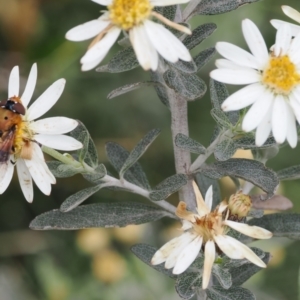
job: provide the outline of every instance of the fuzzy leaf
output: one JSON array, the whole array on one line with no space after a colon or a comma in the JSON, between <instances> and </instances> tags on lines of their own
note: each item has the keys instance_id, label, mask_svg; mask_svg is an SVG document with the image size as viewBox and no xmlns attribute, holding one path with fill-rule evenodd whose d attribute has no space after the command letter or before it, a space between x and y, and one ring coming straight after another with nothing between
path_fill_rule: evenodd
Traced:
<instances>
[{"instance_id":1,"label":"fuzzy leaf","mask_svg":"<svg viewBox=\"0 0 300 300\"><path fill-rule=\"evenodd\" d=\"M274 214L266 215L261 218L257 219L251 219L248 223L249 225L253 225L261 227L266 229L272 232L274 236L281 237L287 237L293 239L300 240L300 215L295 213L279 214Z\"/></svg>"},{"instance_id":2,"label":"fuzzy leaf","mask_svg":"<svg viewBox=\"0 0 300 300\"><path fill-rule=\"evenodd\" d=\"M197 272L185 272L177 278L175 286L176 291L180 297L184 299L188 299L192 298L201 287L202 285L202 277L201 273Z\"/></svg>"},{"instance_id":3,"label":"fuzzy leaf","mask_svg":"<svg viewBox=\"0 0 300 300\"><path fill-rule=\"evenodd\" d=\"M128 84L118 88L109 93L107 97L109 99L111 99L126 93L136 90L140 88L143 88L155 85L161 85L161 83L152 81L148 81L146 82L139 82L131 84Z\"/></svg>"},{"instance_id":4,"label":"fuzzy leaf","mask_svg":"<svg viewBox=\"0 0 300 300\"><path fill-rule=\"evenodd\" d=\"M288 180L292 180L299 179L300 177L300 165L294 165L296 166L289 167L281 170L277 172L277 175L280 181Z\"/></svg>"},{"instance_id":5,"label":"fuzzy leaf","mask_svg":"<svg viewBox=\"0 0 300 300\"><path fill-rule=\"evenodd\" d=\"M128 71L133 69L139 66L139 63L137 59L134 51L132 47L128 47L120 51L111 59L107 65L105 65L101 66L96 69L97 72L103 72L118 73Z\"/></svg>"},{"instance_id":6,"label":"fuzzy leaf","mask_svg":"<svg viewBox=\"0 0 300 300\"><path fill-rule=\"evenodd\" d=\"M154 140L156 139L160 132L160 129L153 129L145 135L143 139L139 142L129 155L123 165L119 173L121 178L122 178L127 170L132 167L145 152Z\"/></svg>"},{"instance_id":7,"label":"fuzzy leaf","mask_svg":"<svg viewBox=\"0 0 300 300\"><path fill-rule=\"evenodd\" d=\"M203 80L202 80L195 75L193 74L189 74L183 73L174 69L168 69L164 74L164 78L166 82L167 85L172 89L173 89L182 96L188 100L194 100L198 98L201 98L205 93L207 88Z\"/></svg>"},{"instance_id":8,"label":"fuzzy leaf","mask_svg":"<svg viewBox=\"0 0 300 300\"><path fill-rule=\"evenodd\" d=\"M212 185L213 189L213 203L212 208L214 209L221 201L221 197L220 188L217 180L210 178L201 173L197 173L195 177L196 179L197 184L200 190L203 197L205 197L205 195L209 187Z\"/></svg>"},{"instance_id":9,"label":"fuzzy leaf","mask_svg":"<svg viewBox=\"0 0 300 300\"><path fill-rule=\"evenodd\" d=\"M239 112L237 111L227 112L223 112L220 105L228 98L229 94L225 85L225 84L215 81L212 78L210 81L210 89L211 101L214 108L221 111L225 114L230 121L231 124L234 125L236 124L239 118Z\"/></svg>"},{"instance_id":10,"label":"fuzzy leaf","mask_svg":"<svg viewBox=\"0 0 300 300\"><path fill-rule=\"evenodd\" d=\"M189 18L196 15L213 15L225 13L236 9L244 4L257 2L259 0L202 0L200 2L189 16Z\"/></svg>"},{"instance_id":11,"label":"fuzzy leaf","mask_svg":"<svg viewBox=\"0 0 300 300\"><path fill-rule=\"evenodd\" d=\"M213 108L211 111L211 115L220 127L226 128L226 129L231 127L232 125L229 119L226 115L222 110Z\"/></svg>"},{"instance_id":12,"label":"fuzzy leaf","mask_svg":"<svg viewBox=\"0 0 300 300\"><path fill-rule=\"evenodd\" d=\"M198 142L183 134L180 133L176 135L175 140L175 145L180 148L190 151L191 153L204 154L206 153L206 151L205 147Z\"/></svg>"},{"instance_id":13,"label":"fuzzy leaf","mask_svg":"<svg viewBox=\"0 0 300 300\"><path fill-rule=\"evenodd\" d=\"M254 160L238 158L233 158L223 162L216 162L210 165L203 166L199 172L209 177L216 179L226 176L238 177L250 182L259 187L266 192L270 198L274 193L279 183L278 179L275 172L268 168L260 162Z\"/></svg>"},{"instance_id":14,"label":"fuzzy leaf","mask_svg":"<svg viewBox=\"0 0 300 300\"><path fill-rule=\"evenodd\" d=\"M48 162L47 163L47 167L48 166L50 170L56 178L63 178L70 177L74 175L79 173L77 169L70 165L67 165L62 163L58 161L50 161Z\"/></svg>"},{"instance_id":15,"label":"fuzzy leaf","mask_svg":"<svg viewBox=\"0 0 300 300\"><path fill-rule=\"evenodd\" d=\"M266 196L265 194L262 194L258 195L251 195L252 208L264 210L281 210L281 211L289 209L293 207L293 203L287 198L281 195L275 195L272 197L266 200Z\"/></svg>"},{"instance_id":16,"label":"fuzzy leaf","mask_svg":"<svg viewBox=\"0 0 300 300\"><path fill-rule=\"evenodd\" d=\"M188 62L180 60L179 61L175 63L171 63L169 64L173 66L177 69L182 72L192 74L197 72L197 67L194 61L193 60Z\"/></svg>"},{"instance_id":17,"label":"fuzzy leaf","mask_svg":"<svg viewBox=\"0 0 300 300\"><path fill-rule=\"evenodd\" d=\"M157 6L154 8L154 12L155 11L162 15L168 19L172 21L173 21L175 16L176 10L176 5L171 5L173 6Z\"/></svg>"},{"instance_id":18,"label":"fuzzy leaf","mask_svg":"<svg viewBox=\"0 0 300 300\"><path fill-rule=\"evenodd\" d=\"M206 292L210 300L255 300L255 296L248 290L244 288L240 287L231 287L233 288L227 290L222 288L222 287L217 286L213 286L208 289L207 290Z\"/></svg>"},{"instance_id":19,"label":"fuzzy leaf","mask_svg":"<svg viewBox=\"0 0 300 300\"><path fill-rule=\"evenodd\" d=\"M198 45L205 39L211 35L217 28L216 24L212 23L208 23L206 24L202 24L192 31L192 34L188 36L183 40L183 44L190 50L197 46Z\"/></svg>"},{"instance_id":20,"label":"fuzzy leaf","mask_svg":"<svg viewBox=\"0 0 300 300\"><path fill-rule=\"evenodd\" d=\"M101 227L123 227L134 224L135 225L141 224L158 220L169 215L169 213L159 208L140 203L120 202L122 203L102 203L79 206L68 212L62 212L56 209L42 214L38 216L31 222L30 227L31 229L40 230L75 230L84 228Z\"/></svg>"},{"instance_id":21,"label":"fuzzy leaf","mask_svg":"<svg viewBox=\"0 0 300 300\"><path fill-rule=\"evenodd\" d=\"M263 269L254 264L250 262L247 263L242 265L238 267L230 268L229 271L232 277L233 284L236 286L240 286L255 274L261 270ZM271 258L271 257L270 253L265 253L265 255L262 259L267 265Z\"/></svg>"},{"instance_id":22,"label":"fuzzy leaf","mask_svg":"<svg viewBox=\"0 0 300 300\"><path fill-rule=\"evenodd\" d=\"M160 100L166 107L170 108L168 97L168 89L166 85L162 74L158 72L152 72L151 70L150 75L151 73L151 79L152 81L160 83L154 86L156 93Z\"/></svg>"},{"instance_id":23,"label":"fuzzy leaf","mask_svg":"<svg viewBox=\"0 0 300 300\"><path fill-rule=\"evenodd\" d=\"M95 169L98 165L98 156L97 149L88 131L84 125L82 124L84 123L79 122L79 125L70 133L72 137L83 143L83 148L77 151L79 157L79 161L84 161L90 166Z\"/></svg>"},{"instance_id":24,"label":"fuzzy leaf","mask_svg":"<svg viewBox=\"0 0 300 300\"><path fill-rule=\"evenodd\" d=\"M65 200L60 207L60 210L63 212L67 212L73 209L79 205L91 196L100 190L102 186L100 185L96 185L98 186L93 186L82 190L72 195Z\"/></svg>"},{"instance_id":25,"label":"fuzzy leaf","mask_svg":"<svg viewBox=\"0 0 300 300\"><path fill-rule=\"evenodd\" d=\"M215 55L216 51L217 50L213 47L209 48L204 50L194 57L194 61L197 67L197 72L205 65L209 62L213 55Z\"/></svg>"},{"instance_id":26,"label":"fuzzy leaf","mask_svg":"<svg viewBox=\"0 0 300 300\"><path fill-rule=\"evenodd\" d=\"M265 143L261 146L257 147L255 143L255 139L253 136L249 136L245 135L241 137L234 137L234 142L236 146L236 148L248 150L249 149L262 149L271 147L277 144L273 137L268 138Z\"/></svg>"},{"instance_id":27,"label":"fuzzy leaf","mask_svg":"<svg viewBox=\"0 0 300 300\"><path fill-rule=\"evenodd\" d=\"M225 289L229 289L232 285L232 280L231 275L227 270L216 264L214 264L213 267L212 272L213 274L217 279L221 286Z\"/></svg>"},{"instance_id":28,"label":"fuzzy leaf","mask_svg":"<svg viewBox=\"0 0 300 300\"><path fill-rule=\"evenodd\" d=\"M91 173L82 174L85 179L92 183L97 184L101 183L101 179L106 175L107 175L107 171L104 165L102 163L95 168L95 173L91 174Z\"/></svg>"},{"instance_id":29,"label":"fuzzy leaf","mask_svg":"<svg viewBox=\"0 0 300 300\"><path fill-rule=\"evenodd\" d=\"M150 194L150 199L154 201L158 201L163 200L170 196L172 194L176 192L182 187L187 184L187 176L184 174L176 174L170 177L169 177L162 182L154 188L152 192Z\"/></svg>"},{"instance_id":30,"label":"fuzzy leaf","mask_svg":"<svg viewBox=\"0 0 300 300\"><path fill-rule=\"evenodd\" d=\"M230 138L229 138L222 141L216 146L214 154L215 158L220 161L224 161L229 159L233 156L237 149L235 144L233 140Z\"/></svg>"},{"instance_id":31,"label":"fuzzy leaf","mask_svg":"<svg viewBox=\"0 0 300 300\"><path fill-rule=\"evenodd\" d=\"M116 143L110 142L109 141L106 145L106 151L108 159L117 172L119 173L125 162L128 158L129 156L129 152L121 146ZM150 190L150 186L148 180L139 163L137 162L125 173L124 178L130 182L148 190Z\"/></svg>"},{"instance_id":32,"label":"fuzzy leaf","mask_svg":"<svg viewBox=\"0 0 300 300\"><path fill-rule=\"evenodd\" d=\"M149 266L157 271L166 275L172 278L178 278L176 277L178 276L173 274L171 269L165 269L164 264L154 265L151 264L151 260L157 249L149 245L145 244L137 244L132 247L131 246L131 251L142 261Z\"/></svg>"}]
</instances>

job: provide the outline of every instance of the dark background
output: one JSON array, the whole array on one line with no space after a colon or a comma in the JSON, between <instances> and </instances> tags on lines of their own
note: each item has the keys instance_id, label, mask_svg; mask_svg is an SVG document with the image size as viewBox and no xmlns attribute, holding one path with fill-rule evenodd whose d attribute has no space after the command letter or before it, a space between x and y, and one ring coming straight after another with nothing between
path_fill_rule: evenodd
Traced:
<instances>
[{"instance_id":1,"label":"dark background","mask_svg":"<svg viewBox=\"0 0 300 300\"><path fill-rule=\"evenodd\" d=\"M149 79L149 74L140 68L121 74L98 73L93 70L85 73L80 72L79 58L85 53L88 42L75 43L64 40L64 35L70 28L99 16L100 6L88 0L0 0L0 98L6 99L9 72L13 66L19 65L22 78L21 86L23 90L31 65L38 62L38 81L33 100L37 98L49 85L59 78L66 78L67 82L63 95L47 116L65 116L81 120L88 128L97 145L100 161L108 166L103 147L107 141L116 141L129 150L152 128L162 128L162 133L142 158L141 163L153 186L175 173L170 130L170 114L151 88L144 88L110 100L106 98L108 93L121 85ZM34 203L28 204L24 199L16 177L0 199L0 300L7 300L55 300L76 299L80 300L119 299L126 300L179 299L174 290L173 282L140 262L129 251L130 246L137 242L145 242L158 246L178 234L179 224L172 224L166 220L150 225L128 227L124 229L95 229L65 232L41 232L28 230L28 225L35 216L60 206L65 198L89 185L78 175L71 178L58 180L49 197L45 196L35 187ZM289 300L298 299L299 242L275 238L269 241L260 242L255 244L272 253L273 258L267 269L254 276L246 285L257 294L257 299L272 299ZM259 26L269 47L274 43L275 29L268 23L271 18L287 19L279 8L283 3L300 10L299 1L291 0L286 4L276 0L267 0L251 5L246 5L235 11L222 15L193 18L192 27L208 22L215 22L219 29L195 50L195 54L221 40L234 43L242 47L246 47L241 30L241 19L250 18ZM215 124L210 115L210 103L208 92L204 98L189 103L190 136L207 146ZM267 164L275 170L300 163L299 148L293 149L287 147L282 149L279 155ZM102 190L89 199L86 203L122 200L140 201L141 197L126 193ZM280 192L294 202L293 212L300 212L300 185L298 180L281 184ZM221 183L224 197L233 192L232 184L224 179ZM198 74L208 83L208 72L214 68L213 60ZM108 60L121 47L116 44L104 62ZM176 204L176 195L170 199ZM234 91L236 87L229 87L230 91Z\"/></svg>"}]
</instances>

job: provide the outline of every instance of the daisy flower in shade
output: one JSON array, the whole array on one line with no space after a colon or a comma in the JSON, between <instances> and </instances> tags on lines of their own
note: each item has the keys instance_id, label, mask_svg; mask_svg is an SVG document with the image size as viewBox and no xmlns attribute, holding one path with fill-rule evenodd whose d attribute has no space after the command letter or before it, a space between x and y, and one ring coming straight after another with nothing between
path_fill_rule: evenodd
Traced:
<instances>
[{"instance_id":1,"label":"daisy flower in shade","mask_svg":"<svg viewBox=\"0 0 300 300\"><path fill-rule=\"evenodd\" d=\"M291 23L280 20L274 19L270 21L273 26L277 29L279 29L280 26L284 24L288 24L290 27L292 36L296 36L300 31L300 25L296 25ZM285 15L286 15L293 20L299 23L300 24L300 12L299 12L291 7L287 6L282 6L282 9Z\"/></svg>"},{"instance_id":2,"label":"daisy flower in shade","mask_svg":"<svg viewBox=\"0 0 300 300\"><path fill-rule=\"evenodd\" d=\"M169 20L153 10L156 7L160 7L174 5L188 2L191 0L91 0L108 8L99 18L75 27L70 30L66 33L66 39L73 41L82 41L95 37L85 55L81 59L82 71L87 71L96 67L104 58L123 30L126 36L128 35L140 65L146 70L156 70L158 66L159 54L168 61L175 63L180 59L186 61L191 61L191 56L187 48L183 45L181 41L162 25L150 20L154 18L176 29L191 35L190 29Z\"/></svg>"},{"instance_id":3,"label":"daisy flower in shade","mask_svg":"<svg viewBox=\"0 0 300 300\"><path fill-rule=\"evenodd\" d=\"M33 188L32 179L44 194L49 195L51 191L51 185L56 182L55 178L45 162L41 148L42 145L59 150L69 151L81 148L82 144L73 138L64 134L74 129L79 123L75 120L64 117L53 117L37 120L41 116L47 112L57 101L62 93L65 85L65 79L60 79L55 82L28 108L27 108L33 94L36 83L37 75L37 66L35 63L31 69L25 89L21 97L19 94L19 70L18 66L14 67L10 73L8 91L8 100L0 102L0 194L2 194L7 188L12 179L14 167L16 165L18 177L23 194L28 202L32 202L33 198Z\"/></svg>"},{"instance_id":4,"label":"daisy flower in shade","mask_svg":"<svg viewBox=\"0 0 300 300\"><path fill-rule=\"evenodd\" d=\"M267 239L271 237L272 233L262 228L241 223L236 222L228 219L227 203L223 201L215 210L211 211L212 203L212 185L205 194L205 203L198 188L194 182L194 187L197 203L197 213L190 212L186 210L186 203L180 202L175 213L182 220L184 233L180 236L173 239L167 243L156 252L150 262L155 265L165 262L165 268L169 269L173 268L173 274L181 274L190 266L197 257L202 248L204 252L204 262L202 280L202 288L206 289L209 283L212 269L216 256L216 249L218 249L230 258L235 259L247 259L260 267L266 267L265 263L248 247L232 237L226 234L231 228L256 239Z\"/></svg>"},{"instance_id":5,"label":"daisy flower in shade","mask_svg":"<svg viewBox=\"0 0 300 300\"><path fill-rule=\"evenodd\" d=\"M239 110L252 105L245 115L242 124L242 129L247 132L254 130L256 127L256 145L262 146L271 132L271 130L277 143L283 143L286 139L292 148L296 147L298 139L295 118L300 123L300 33L292 40L290 26L286 24L281 25L277 31L275 44L272 48L271 54L269 53L264 40L259 30L253 22L247 19L242 22L242 28L244 37L250 49L250 53L232 44L224 42L217 42L216 47L217 51L226 59L220 59L215 62L218 69L211 71L210 76L214 79L224 83L242 85L247 85L227 98L222 105L223 111L230 111Z\"/></svg>"}]
</instances>

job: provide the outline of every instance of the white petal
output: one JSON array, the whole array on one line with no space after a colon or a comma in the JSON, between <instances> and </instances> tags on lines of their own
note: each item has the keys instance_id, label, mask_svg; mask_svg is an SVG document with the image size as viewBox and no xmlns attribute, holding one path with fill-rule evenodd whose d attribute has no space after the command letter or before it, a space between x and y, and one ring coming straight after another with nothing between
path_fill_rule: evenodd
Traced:
<instances>
[{"instance_id":1,"label":"white petal","mask_svg":"<svg viewBox=\"0 0 300 300\"><path fill-rule=\"evenodd\" d=\"M258 146L262 146L265 142L269 136L271 132L271 120L272 112L273 108L271 107L265 116L262 121L258 126L256 130L256 137L255 135L256 141L256 145Z\"/></svg>"},{"instance_id":2,"label":"white petal","mask_svg":"<svg viewBox=\"0 0 300 300\"><path fill-rule=\"evenodd\" d=\"M91 47L81 59L80 61L83 65L84 64L92 62L101 58L101 60L105 57L107 53L110 49L117 39L121 31L122 30L117 27L112 27L101 40Z\"/></svg>"},{"instance_id":3,"label":"white petal","mask_svg":"<svg viewBox=\"0 0 300 300\"><path fill-rule=\"evenodd\" d=\"M35 139L37 142L50 148L57 149L57 150L70 151L76 150L82 148L82 143L78 141L72 137L64 135L55 135L41 134L37 134L36 136L35 134Z\"/></svg>"},{"instance_id":4,"label":"white petal","mask_svg":"<svg viewBox=\"0 0 300 300\"><path fill-rule=\"evenodd\" d=\"M182 273L191 265L198 255L202 245L202 242L203 238L199 236L198 236L182 250L178 257L172 273L175 274L180 274Z\"/></svg>"},{"instance_id":5,"label":"white petal","mask_svg":"<svg viewBox=\"0 0 300 300\"><path fill-rule=\"evenodd\" d=\"M222 109L225 111L229 111L238 110L246 107L252 104L257 100L260 100L261 95L263 95L265 91L265 87L259 83L255 83L255 84L250 85L243 88L236 92L230 96L224 101L222 105Z\"/></svg>"},{"instance_id":6,"label":"white petal","mask_svg":"<svg viewBox=\"0 0 300 300\"><path fill-rule=\"evenodd\" d=\"M55 82L37 99L29 108L27 112L27 117L30 121L34 120L38 118L47 112L57 101L61 95L64 89L66 81L65 79L60 79Z\"/></svg>"},{"instance_id":7,"label":"white petal","mask_svg":"<svg viewBox=\"0 0 300 300\"><path fill-rule=\"evenodd\" d=\"M30 160L24 160L27 167L34 181L40 190L46 195L50 195L51 189L51 182L50 182L48 174L41 163L39 158L38 157L34 157Z\"/></svg>"},{"instance_id":8,"label":"white petal","mask_svg":"<svg viewBox=\"0 0 300 300\"><path fill-rule=\"evenodd\" d=\"M298 101L298 96L296 92L295 94L295 89L289 96L289 98L290 104L292 108L296 118L299 124L300 124L300 101Z\"/></svg>"},{"instance_id":9,"label":"white petal","mask_svg":"<svg viewBox=\"0 0 300 300\"><path fill-rule=\"evenodd\" d=\"M237 240L229 236L221 235L219 235L214 237L216 242L220 248L229 258L236 259L242 259L246 258L247 259L253 263L261 267L266 267L265 263L248 247Z\"/></svg>"},{"instance_id":10,"label":"white petal","mask_svg":"<svg viewBox=\"0 0 300 300\"><path fill-rule=\"evenodd\" d=\"M5 163L2 163L0 166L1 179L0 184L0 194L3 194L9 185L11 181L13 174L14 169L14 165L13 165L10 161L10 160ZM10 158L13 159L13 157L11 154Z\"/></svg>"},{"instance_id":11,"label":"white petal","mask_svg":"<svg viewBox=\"0 0 300 300\"><path fill-rule=\"evenodd\" d=\"M291 147L294 148L296 147L298 140L297 130L296 126L295 117L294 113L290 105L287 105L287 111L288 115L287 120L287 140Z\"/></svg>"},{"instance_id":12,"label":"white petal","mask_svg":"<svg viewBox=\"0 0 300 300\"><path fill-rule=\"evenodd\" d=\"M289 17L295 21L299 23L300 23L300 13L296 10L291 7L284 5L281 7L284 13Z\"/></svg>"},{"instance_id":13,"label":"white petal","mask_svg":"<svg viewBox=\"0 0 300 300\"><path fill-rule=\"evenodd\" d=\"M300 29L299 32L292 41L290 47L288 51L288 54L291 60L294 64L298 64L300 61L300 55L299 51L300 45Z\"/></svg>"},{"instance_id":14,"label":"white petal","mask_svg":"<svg viewBox=\"0 0 300 300\"><path fill-rule=\"evenodd\" d=\"M150 3L154 6L166 6L178 4L181 4L189 2L191 0L150 0Z\"/></svg>"},{"instance_id":15,"label":"white petal","mask_svg":"<svg viewBox=\"0 0 300 300\"><path fill-rule=\"evenodd\" d=\"M86 71L92 70L93 69L100 64L100 63L103 59L103 57L99 57L95 60L87 63L82 64L81 69L81 71L85 72Z\"/></svg>"},{"instance_id":16,"label":"white petal","mask_svg":"<svg viewBox=\"0 0 300 300\"><path fill-rule=\"evenodd\" d=\"M202 289L206 289L208 286L210 280L212 267L215 260L215 243L212 241L207 241L205 245L204 262L202 280Z\"/></svg>"},{"instance_id":17,"label":"white petal","mask_svg":"<svg viewBox=\"0 0 300 300\"><path fill-rule=\"evenodd\" d=\"M210 213L210 209L207 206L200 191L198 186L194 180L192 183L195 196L197 204L197 211L200 217L201 217L209 213Z\"/></svg>"},{"instance_id":18,"label":"white petal","mask_svg":"<svg viewBox=\"0 0 300 300\"><path fill-rule=\"evenodd\" d=\"M256 71L252 69L246 68L238 70L226 69L220 68L222 69L217 69L210 72L210 77L217 81L229 84L234 84L241 85L255 83L261 80L261 75Z\"/></svg>"},{"instance_id":19,"label":"white petal","mask_svg":"<svg viewBox=\"0 0 300 300\"><path fill-rule=\"evenodd\" d=\"M90 21L77 26L69 30L66 34L66 39L77 42L77 41L81 41L89 39L96 36L106 28L110 23L110 21L105 21L97 19Z\"/></svg>"},{"instance_id":20,"label":"white petal","mask_svg":"<svg viewBox=\"0 0 300 300\"><path fill-rule=\"evenodd\" d=\"M179 255L183 249L189 245L197 236L196 234L188 232L186 232L180 236L180 243L177 244L175 248L174 247L172 252L170 252L170 253L166 260L165 264L165 268L169 269L174 267L177 261Z\"/></svg>"},{"instance_id":21,"label":"white petal","mask_svg":"<svg viewBox=\"0 0 300 300\"><path fill-rule=\"evenodd\" d=\"M17 161L17 165L16 163L18 177L23 194L26 200L30 203L33 201L33 188L32 179L28 169L23 159L19 158Z\"/></svg>"},{"instance_id":22,"label":"white petal","mask_svg":"<svg viewBox=\"0 0 300 300\"><path fill-rule=\"evenodd\" d=\"M225 59L217 59L215 62L215 64L217 67L218 68L230 69L235 70L243 70L246 68L233 62L229 60Z\"/></svg>"},{"instance_id":23,"label":"white petal","mask_svg":"<svg viewBox=\"0 0 300 300\"><path fill-rule=\"evenodd\" d=\"M284 142L286 138L287 134L287 115L288 117L287 110L287 104L285 101L284 97L280 95L277 95L274 102L272 116L272 131L276 142L280 144Z\"/></svg>"},{"instance_id":24,"label":"white petal","mask_svg":"<svg viewBox=\"0 0 300 300\"><path fill-rule=\"evenodd\" d=\"M43 134L62 134L67 133L71 131L78 126L78 121L65 117L50 117L52 118L47 118L43 119L33 122L30 124L30 128L36 133Z\"/></svg>"},{"instance_id":25,"label":"white petal","mask_svg":"<svg viewBox=\"0 0 300 300\"><path fill-rule=\"evenodd\" d=\"M231 61L241 66L257 69L259 68L257 60L253 55L246 51L230 43L224 42L218 42L216 45L216 49L222 56Z\"/></svg>"},{"instance_id":26,"label":"white petal","mask_svg":"<svg viewBox=\"0 0 300 300\"><path fill-rule=\"evenodd\" d=\"M242 28L243 34L249 48L254 56L257 60L259 65L259 69L263 69L268 61L269 59L269 55L267 47L263 38L258 28L251 20L247 19L245 19L242 23Z\"/></svg>"},{"instance_id":27,"label":"white petal","mask_svg":"<svg viewBox=\"0 0 300 300\"><path fill-rule=\"evenodd\" d=\"M191 56L188 50L177 37L176 37L167 29L162 25L145 19L144 24L147 35L152 44L161 56L168 61L175 63L180 59L186 61L191 61Z\"/></svg>"},{"instance_id":28,"label":"white petal","mask_svg":"<svg viewBox=\"0 0 300 300\"><path fill-rule=\"evenodd\" d=\"M24 107L27 107L31 99L36 85L37 77L37 65L38 64L34 63L30 71L26 86L22 96L21 95L21 100Z\"/></svg>"},{"instance_id":29,"label":"white petal","mask_svg":"<svg viewBox=\"0 0 300 300\"><path fill-rule=\"evenodd\" d=\"M261 122L264 117L265 117L272 105L274 98L273 94L268 91L265 91L261 97L253 104L246 114L243 120L242 127L243 130L247 132L251 131L257 127Z\"/></svg>"},{"instance_id":30,"label":"white petal","mask_svg":"<svg viewBox=\"0 0 300 300\"><path fill-rule=\"evenodd\" d=\"M12 70L10 74L8 88L8 98L15 96L19 96L19 67L17 66L15 66Z\"/></svg>"},{"instance_id":31,"label":"white petal","mask_svg":"<svg viewBox=\"0 0 300 300\"><path fill-rule=\"evenodd\" d=\"M154 71L157 69L158 65L158 54L156 50L151 43L146 33L144 26L137 26L133 28L132 28L129 33L130 40L140 65L142 66L144 70L148 70L150 69Z\"/></svg>"},{"instance_id":32,"label":"white petal","mask_svg":"<svg viewBox=\"0 0 300 300\"><path fill-rule=\"evenodd\" d=\"M274 50L275 56L282 56L286 54L290 46L292 38L291 33L290 26L286 24L282 24L282 26L280 26L276 34L276 41L274 46Z\"/></svg>"},{"instance_id":33,"label":"white petal","mask_svg":"<svg viewBox=\"0 0 300 300\"><path fill-rule=\"evenodd\" d=\"M247 224L236 222L229 220L227 220L222 223L232 228L237 231L241 232L243 234L251 237L257 239L267 239L271 238L273 234L269 231L263 228L255 226L251 226Z\"/></svg>"},{"instance_id":34,"label":"white petal","mask_svg":"<svg viewBox=\"0 0 300 300\"><path fill-rule=\"evenodd\" d=\"M113 0L91 0L94 2L99 4L103 6L108 6L112 4Z\"/></svg>"},{"instance_id":35,"label":"white petal","mask_svg":"<svg viewBox=\"0 0 300 300\"><path fill-rule=\"evenodd\" d=\"M182 220L182 225L181 230L185 231L192 228L193 226L194 225L190 222L186 220L182 219L181 222Z\"/></svg>"},{"instance_id":36,"label":"white petal","mask_svg":"<svg viewBox=\"0 0 300 300\"><path fill-rule=\"evenodd\" d=\"M277 29L279 29L280 26L284 24L286 24L290 26L291 30L291 32L292 36L296 36L300 31L300 26L292 24L291 23L279 20L274 19L270 21L273 26Z\"/></svg>"},{"instance_id":37,"label":"white petal","mask_svg":"<svg viewBox=\"0 0 300 300\"><path fill-rule=\"evenodd\" d=\"M212 185L211 185L206 192L205 199L205 203L209 211L211 211L213 200L213 192Z\"/></svg>"}]
</instances>

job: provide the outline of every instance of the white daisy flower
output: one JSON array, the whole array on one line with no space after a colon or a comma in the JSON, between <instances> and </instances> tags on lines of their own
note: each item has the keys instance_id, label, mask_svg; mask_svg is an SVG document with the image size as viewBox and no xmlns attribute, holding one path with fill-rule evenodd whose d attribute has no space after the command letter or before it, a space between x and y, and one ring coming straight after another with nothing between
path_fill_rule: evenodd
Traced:
<instances>
[{"instance_id":1,"label":"white daisy flower","mask_svg":"<svg viewBox=\"0 0 300 300\"><path fill-rule=\"evenodd\" d=\"M191 56L188 50L179 39L174 36L171 32L162 25L152 21L151 18L153 17L169 26L188 34L192 32L186 27L173 22L154 11L154 7L169 6L188 2L191 0L91 0L108 8L99 18L75 27L70 30L66 33L66 39L73 41L83 41L95 37L86 53L81 59L82 71L87 71L96 67L104 58L119 36L122 30L128 35L140 65L146 70L156 70L158 66L159 54L165 59L174 63L180 59L184 61L191 61Z\"/></svg>"},{"instance_id":2,"label":"white daisy flower","mask_svg":"<svg viewBox=\"0 0 300 300\"><path fill-rule=\"evenodd\" d=\"M300 31L300 25L297 25L287 22L280 20L274 19L270 21L273 26L277 29L279 29L280 26L284 24L288 24L290 27L292 36L296 36ZM300 12L299 12L291 7L287 6L282 6L282 9L285 15L286 15L293 20L299 23L300 23Z\"/></svg>"},{"instance_id":3,"label":"white daisy flower","mask_svg":"<svg viewBox=\"0 0 300 300\"><path fill-rule=\"evenodd\" d=\"M277 143L283 143L286 139L292 148L296 147L298 139L295 118L300 124L300 33L292 40L290 26L283 24L277 32L275 45L272 48L271 54L269 53L264 40L257 26L251 21L247 19L242 22L242 28L245 39L251 52L250 53L232 44L224 42L220 42L216 44L216 49L226 59L220 59L215 62L218 69L211 71L210 76L214 79L221 82L230 84L247 85L227 98L222 105L222 109L225 111L239 110L251 105L242 122L242 129L247 132L254 130L256 127L256 145L259 146L263 145L271 131Z\"/></svg>"},{"instance_id":4,"label":"white daisy flower","mask_svg":"<svg viewBox=\"0 0 300 300\"><path fill-rule=\"evenodd\" d=\"M155 265L165 262L165 268L169 269L173 268L173 274L181 274L190 266L197 257L201 249L203 249L204 255L204 262L202 280L202 288L206 289L209 283L212 269L216 256L216 246L231 259L246 259L262 268L266 266L264 262L248 247L232 237L225 234L231 228L256 239L267 239L271 237L272 233L262 228L255 226L250 226L246 224L228 220L229 213L226 202L222 202L215 210L211 212L212 202L212 185L208 190L205 196L205 203L195 182L194 187L197 203L197 213L193 213L186 210L186 203L180 202L177 208L176 215L182 219L184 233L180 236L173 239L167 243L156 252L150 262Z\"/></svg>"},{"instance_id":5,"label":"white daisy flower","mask_svg":"<svg viewBox=\"0 0 300 300\"><path fill-rule=\"evenodd\" d=\"M42 153L41 146L42 145L59 150L71 151L81 148L82 144L73 138L63 134L73 130L79 123L75 120L64 117L52 117L34 121L44 114L56 103L63 91L65 84L65 79L60 79L55 82L28 108L27 108L33 94L37 78L37 65L33 63L23 95L19 97L19 69L16 65L10 73L8 91L8 100L0 101L0 194L4 193L12 179L15 164L19 180L23 194L28 202L33 202L33 190L32 179L44 194L49 195L51 191L51 184L55 184L56 180L46 164Z\"/></svg>"}]
</instances>

